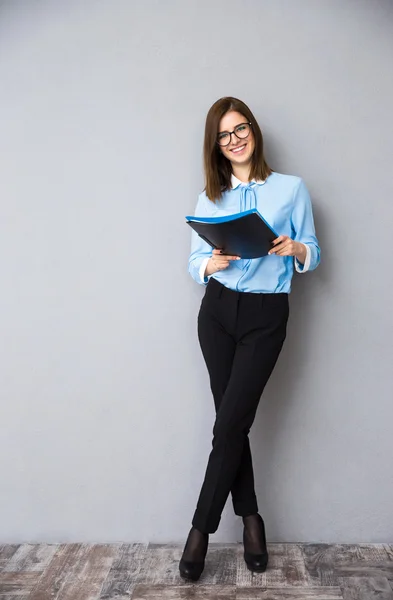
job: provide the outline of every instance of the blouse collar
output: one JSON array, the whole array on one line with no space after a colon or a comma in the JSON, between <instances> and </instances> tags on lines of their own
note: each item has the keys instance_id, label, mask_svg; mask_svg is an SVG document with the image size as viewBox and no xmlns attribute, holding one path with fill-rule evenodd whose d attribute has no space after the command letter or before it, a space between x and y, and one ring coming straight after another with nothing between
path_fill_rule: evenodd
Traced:
<instances>
[{"instance_id":1,"label":"blouse collar","mask_svg":"<svg viewBox=\"0 0 393 600\"><path fill-rule=\"evenodd\" d=\"M240 185L248 185L244 182L243 182L236 177L232 174L231 177L231 183L232 189L234 189L238 187ZM258 180L254 179L249 182L250 183L255 183L259 185L265 184L266 180Z\"/></svg>"}]
</instances>

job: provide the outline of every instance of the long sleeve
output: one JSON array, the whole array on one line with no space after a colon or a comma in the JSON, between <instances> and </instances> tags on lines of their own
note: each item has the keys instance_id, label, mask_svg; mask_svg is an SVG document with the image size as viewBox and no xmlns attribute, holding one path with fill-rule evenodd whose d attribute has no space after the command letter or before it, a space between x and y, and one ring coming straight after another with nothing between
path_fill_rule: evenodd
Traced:
<instances>
[{"instance_id":1,"label":"long sleeve","mask_svg":"<svg viewBox=\"0 0 393 600\"><path fill-rule=\"evenodd\" d=\"M293 207L291 219L291 223L294 234L293 240L303 243L306 246L307 254L304 266L295 258L295 265L296 271L303 273L309 270L312 271L317 267L320 261L320 247L315 233L315 229L310 195L303 180L301 178L299 184L294 194Z\"/></svg>"},{"instance_id":2,"label":"long sleeve","mask_svg":"<svg viewBox=\"0 0 393 600\"><path fill-rule=\"evenodd\" d=\"M192 230L191 237L191 251L188 262L188 271L196 282L205 286L208 283L209 277L205 277L204 274L208 260L212 255L212 247L200 237L198 235L194 230ZM195 216L201 217L210 215L208 202L210 203L204 192L199 195L197 205L195 211Z\"/></svg>"}]
</instances>

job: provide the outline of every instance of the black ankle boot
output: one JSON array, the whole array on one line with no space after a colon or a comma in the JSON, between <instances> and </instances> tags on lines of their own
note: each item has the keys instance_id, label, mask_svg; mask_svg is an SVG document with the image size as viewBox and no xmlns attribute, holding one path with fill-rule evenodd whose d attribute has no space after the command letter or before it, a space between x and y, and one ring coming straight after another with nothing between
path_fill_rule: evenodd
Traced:
<instances>
[{"instance_id":1,"label":"black ankle boot","mask_svg":"<svg viewBox=\"0 0 393 600\"><path fill-rule=\"evenodd\" d=\"M257 572L263 572L267 569L268 557L264 522L261 516L258 514L253 516L253 520L248 524L248 528L244 527L243 535L244 553L244 559L249 570ZM247 528L251 529L254 536L254 548L255 546L255 536L257 536L257 545L260 549L260 553L250 552L250 534ZM254 526L258 528L258 531L253 530Z\"/></svg>"},{"instance_id":2,"label":"black ankle boot","mask_svg":"<svg viewBox=\"0 0 393 600\"><path fill-rule=\"evenodd\" d=\"M209 534L205 534L193 527L192 527L189 533L182 556L180 560L179 567L180 574L183 578L188 580L197 581L204 570L205 558L208 546Z\"/></svg>"}]
</instances>

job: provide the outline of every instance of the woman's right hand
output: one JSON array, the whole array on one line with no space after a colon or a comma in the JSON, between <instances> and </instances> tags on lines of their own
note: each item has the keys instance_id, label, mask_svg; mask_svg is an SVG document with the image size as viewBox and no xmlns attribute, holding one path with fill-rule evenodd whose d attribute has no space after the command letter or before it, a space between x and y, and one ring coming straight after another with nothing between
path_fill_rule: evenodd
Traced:
<instances>
[{"instance_id":1,"label":"woman's right hand","mask_svg":"<svg viewBox=\"0 0 393 600\"><path fill-rule=\"evenodd\" d=\"M217 249L213 249L212 256L209 260L206 267L205 274L207 277L218 271L224 270L229 266L231 261L241 259L237 256L232 256L221 254L221 250Z\"/></svg>"}]
</instances>

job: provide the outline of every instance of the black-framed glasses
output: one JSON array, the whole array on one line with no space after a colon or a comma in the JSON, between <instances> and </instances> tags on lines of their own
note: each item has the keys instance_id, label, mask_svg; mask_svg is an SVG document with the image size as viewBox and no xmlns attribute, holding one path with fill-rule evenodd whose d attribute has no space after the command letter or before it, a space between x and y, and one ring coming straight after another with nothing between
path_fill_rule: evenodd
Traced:
<instances>
[{"instance_id":1,"label":"black-framed glasses","mask_svg":"<svg viewBox=\"0 0 393 600\"><path fill-rule=\"evenodd\" d=\"M217 144L221 146L227 146L231 142L231 138L232 134L235 134L236 138L243 139L247 138L250 133L251 129L251 122L245 122L236 126L232 132L227 131L221 132L217 135Z\"/></svg>"}]
</instances>

